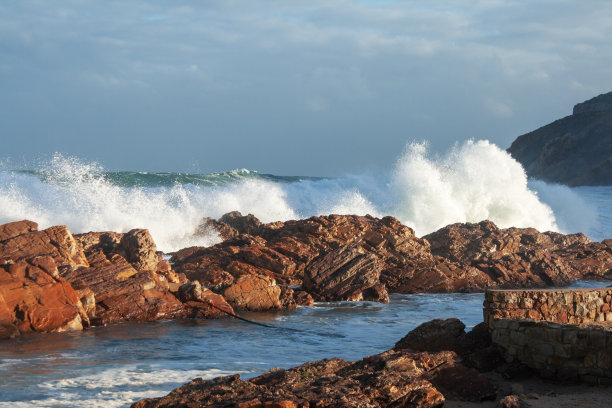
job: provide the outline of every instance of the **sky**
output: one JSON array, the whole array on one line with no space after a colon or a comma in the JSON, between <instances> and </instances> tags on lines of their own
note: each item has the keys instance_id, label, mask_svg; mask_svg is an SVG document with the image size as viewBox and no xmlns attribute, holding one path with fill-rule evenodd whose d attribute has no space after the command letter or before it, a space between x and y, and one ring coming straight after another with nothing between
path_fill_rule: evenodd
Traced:
<instances>
[{"instance_id":1,"label":"sky","mask_svg":"<svg viewBox=\"0 0 612 408\"><path fill-rule=\"evenodd\" d=\"M361 170L390 167L409 142L427 140L432 153L447 151L452 144L468 139L487 139L505 149L518 136L570 114L574 104L612 90L612 1L600 0L585 2L558 0L465 0L381 1L313 0L137 1L94 0L52 1L0 1L0 160L21 163L58 153L98 162L108 170L215 172L243 168L284 175L336 176Z\"/></svg>"}]
</instances>

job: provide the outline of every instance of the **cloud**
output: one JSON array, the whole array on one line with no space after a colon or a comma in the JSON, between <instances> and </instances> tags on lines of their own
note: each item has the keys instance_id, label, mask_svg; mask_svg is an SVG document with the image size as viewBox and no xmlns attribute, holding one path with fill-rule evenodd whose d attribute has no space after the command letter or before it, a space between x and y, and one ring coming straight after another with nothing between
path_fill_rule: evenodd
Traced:
<instances>
[{"instance_id":1,"label":"cloud","mask_svg":"<svg viewBox=\"0 0 612 408\"><path fill-rule=\"evenodd\" d=\"M450 0L434 2L406 1L232 1L184 2L65 1L60 3L26 0L0 3L0 74L4 89L0 96L0 133L24 138L23 144L15 140L6 146L6 155L44 154L49 144L34 142L53 137L53 146L70 154L92 156L111 167L178 171L184 163L199 161L207 172L244 167L284 174L336 174L368 164L381 165L392 160L408 139L428 138L434 151L443 149L458 139L487 138L505 148L517 136L570 112L573 104L609 90L612 48L610 44L612 3L594 0L588 6L568 0L536 0L531 2ZM173 146L141 159L138 150L148 143L162 144L172 138ZM109 143L75 143L79 135ZM122 153L108 147L119 142ZM351 155L338 154L351 145Z\"/></svg>"}]
</instances>

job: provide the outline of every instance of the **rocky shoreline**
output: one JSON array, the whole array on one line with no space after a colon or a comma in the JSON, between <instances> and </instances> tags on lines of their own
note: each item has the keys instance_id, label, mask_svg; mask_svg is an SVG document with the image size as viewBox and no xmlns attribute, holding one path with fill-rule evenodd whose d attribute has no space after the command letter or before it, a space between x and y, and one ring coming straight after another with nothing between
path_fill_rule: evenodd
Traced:
<instances>
[{"instance_id":1,"label":"rocky shoreline","mask_svg":"<svg viewBox=\"0 0 612 408\"><path fill-rule=\"evenodd\" d=\"M468 333L464 333L465 325L456 318L429 322L418 327L398 342L393 349L353 362L348 362L338 358L320 360L289 369L273 369L253 379L242 380L239 375L220 377L207 381L198 378L176 389L165 397L141 400L131 406L137 408L224 406L251 407L439 407L444 405L446 396L474 402L496 399L497 387L477 370L490 371L504 364L501 352L493 345L484 325L478 325Z\"/></svg>"},{"instance_id":2,"label":"rocky shoreline","mask_svg":"<svg viewBox=\"0 0 612 408\"><path fill-rule=\"evenodd\" d=\"M253 216L232 212L217 220L204 219L198 229L200 233L217 232L224 241L211 247L189 247L173 253L170 262L164 259L147 230L135 229L126 233L94 232L73 235L66 226L56 226L39 231L35 222L25 220L0 226L0 338L12 338L25 333L73 330L125 321L147 321L172 318L218 318L238 310L258 311L288 309L318 301L363 300L387 302L389 293L473 292L493 288L514 288L562 286L579 279L612 279L612 240L592 242L582 234L541 233L531 228L500 229L489 221L472 224L452 224L422 238L416 237L413 230L391 217L329 215L301 220L263 224Z\"/></svg>"},{"instance_id":3,"label":"rocky shoreline","mask_svg":"<svg viewBox=\"0 0 612 408\"><path fill-rule=\"evenodd\" d=\"M612 239L594 243L582 234L541 233L531 228L499 228L489 221L450 225L421 238L393 217L349 216L329 215L301 220L263 224L253 216L232 212L217 220L203 219L197 231L202 234L218 233L224 241L211 247L189 247L171 254L170 263L159 250L146 229L135 229L126 233L102 232L72 234L66 226L55 226L39 231L36 223L27 220L0 225L0 338L9 339L29 333L74 330L120 322L181 318L219 318L241 310L259 311L289 309L319 301L389 301L389 293L417 293L470 292L497 289L561 286L580 279L612 280ZM136 402L133 407L217 406L264 407L408 406L439 407L449 400L480 402L496 400L501 378L530 373L534 370L519 362L510 363L484 323L465 334L465 326L455 318L424 323L406 336L391 350L353 363L336 358L307 363L289 370L275 369L253 379L243 380L236 374L207 381L196 379L163 397ZM552 314L544 310L539 295L529 295L525 301L516 302L516 312L542 318ZM600 298L592 318L607 321L611 303L606 291ZM515 395L499 402L500 406L525 406L525 400ZM562 322L579 318L568 316L571 305L553 315Z\"/></svg>"}]
</instances>

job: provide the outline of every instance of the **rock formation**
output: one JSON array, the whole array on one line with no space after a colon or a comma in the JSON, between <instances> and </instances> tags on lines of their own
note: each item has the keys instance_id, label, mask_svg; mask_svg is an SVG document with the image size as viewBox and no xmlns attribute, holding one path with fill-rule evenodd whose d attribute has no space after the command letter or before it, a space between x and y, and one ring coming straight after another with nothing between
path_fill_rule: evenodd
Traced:
<instances>
[{"instance_id":1,"label":"rock formation","mask_svg":"<svg viewBox=\"0 0 612 408\"><path fill-rule=\"evenodd\" d=\"M402 407L443 407L446 397L476 402L496 398L496 387L475 369L464 365L460 356L455 352L446 350L428 351L416 351L405 347L397 348L354 362L347 362L338 358L321 360L289 369L274 369L250 380L242 380L239 375L220 377L207 381L198 378L176 389L165 397L146 399L133 404L133 408L153 408L187 406L223 407L227 406L246 407ZM421 332L426 332L428 328L421 328Z\"/></svg>"},{"instance_id":2,"label":"rock formation","mask_svg":"<svg viewBox=\"0 0 612 408\"><path fill-rule=\"evenodd\" d=\"M208 302L213 301L217 307L233 313L232 307L221 296L207 289L201 290L198 295L182 300L178 296L178 289L188 280L176 274L162 257L147 230L137 229L124 234L110 232L80 234L73 236L66 226L55 226L38 232L36 223L29 221L20 221L0 226L0 338L15 337L27 332L44 332L70 330L80 330L92 324L96 325L127 321L145 321L166 318L189 317L221 317L223 313L209 307Z\"/></svg>"},{"instance_id":3,"label":"rock formation","mask_svg":"<svg viewBox=\"0 0 612 408\"><path fill-rule=\"evenodd\" d=\"M176 270L227 296L226 290L245 276L264 276L274 279L280 286L299 285L315 299L320 301L357 300L388 301L388 293L453 292L482 290L488 288L521 287L541 287L551 285L566 285L578 279L599 279L612 278L612 239L595 244L582 234L565 235L551 232L542 233L530 228L499 228L489 221L450 225L422 238L416 237L413 231L391 216L383 218L331 215L294 221L260 224L249 215L252 235L242 233L224 222L217 222L219 229L233 238L211 247L190 247L177 252L171 257ZM262 298L251 302L242 300L237 307L261 311ZM231 221L238 225L242 222L236 213L232 213Z\"/></svg>"},{"instance_id":4,"label":"rock formation","mask_svg":"<svg viewBox=\"0 0 612 408\"><path fill-rule=\"evenodd\" d=\"M572 115L565 117L534 131L518 137L512 144L508 150L511 155L522 164L529 176L546 181L565 184L570 186L587 185L612 185L612 93L603 94L575 106Z\"/></svg>"},{"instance_id":5,"label":"rock formation","mask_svg":"<svg viewBox=\"0 0 612 408\"><path fill-rule=\"evenodd\" d=\"M14 337L29 332L45 332L71 330L80 330L90 325L89 318L76 292L67 281L60 276L59 267L69 268L86 267L88 263L81 249L66 227L53 227L43 231L37 231L37 224L30 221L20 221L0 226L0 339Z\"/></svg>"},{"instance_id":6,"label":"rock formation","mask_svg":"<svg viewBox=\"0 0 612 408\"><path fill-rule=\"evenodd\" d=\"M243 216L235 212L221 218L226 221L204 220L204 228L214 228L231 238L211 247L191 247L173 253L171 266L157 249L147 229L135 229L126 233L94 232L74 235L63 225L38 231L35 222L23 221L0 226L0 336L10 337L29 331L51 331L128 321L144 321L168 318L197 317L211 318L225 316L222 311L209 307L209 301L230 314L233 308L258 311L293 308L318 301L361 300L388 302L390 293L406 293L475 291L490 288L539 287L568 284L577 279L612 279L612 240L594 243L581 234L566 235L523 228L500 229L490 221L449 225L421 239L393 217L350 216L332 215L293 221L262 224L252 215Z\"/></svg>"}]
</instances>

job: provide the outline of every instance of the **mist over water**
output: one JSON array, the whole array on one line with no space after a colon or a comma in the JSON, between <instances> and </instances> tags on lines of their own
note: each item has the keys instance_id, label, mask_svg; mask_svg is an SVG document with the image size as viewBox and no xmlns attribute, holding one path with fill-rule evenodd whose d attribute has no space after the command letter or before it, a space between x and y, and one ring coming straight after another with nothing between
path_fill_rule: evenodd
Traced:
<instances>
[{"instance_id":1,"label":"mist over water","mask_svg":"<svg viewBox=\"0 0 612 408\"><path fill-rule=\"evenodd\" d=\"M412 228L421 236L454 222L477 222L488 218L501 227L534 227L541 231L586 232L594 231L593 239L601 239L610 233L609 227L601 224L598 212L606 211L606 204L594 206L585 191L528 180L521 166L503 150L486 141L469 141L453 147L445 156L430 157L425 143L410 143L403 154L382 174L359 174L336 178L291 177L270 175L244 170L204 175L171 173L155 174L127 172L107 173L101 166L57 154L50 160L29 171L15 170L4 166L0 168L0 224L26 218L38 222L41 228L62 224L68 225L72 232L105 231L125 232L133 228L149 228L160 249L167 252L194 245L212 245L220 240L216 233L195 236L194 232L203 217L218 218L226 212L237 210L244 214L252 213L264 222L281 221L326 214L393 215Z\"/></svg>"}]
</instances>

